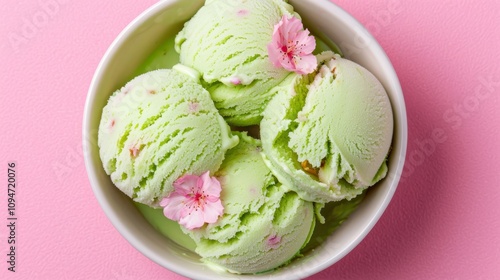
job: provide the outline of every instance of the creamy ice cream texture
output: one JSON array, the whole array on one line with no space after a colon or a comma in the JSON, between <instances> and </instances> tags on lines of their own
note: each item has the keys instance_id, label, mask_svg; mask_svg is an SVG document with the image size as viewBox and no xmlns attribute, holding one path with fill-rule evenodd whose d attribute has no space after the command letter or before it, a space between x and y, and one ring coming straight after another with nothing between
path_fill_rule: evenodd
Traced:
<instances>
[{"instance_id":1,"label":"creamy ice cream texture","mask_svg":"<svg viewBox=\"0 0 500 280\"><path fill-rule=\"evenodd\" d=\"M385 161L391 143L393 122L389 100L383 88L373 75L359 65L329 53L318 56L323 65L311 75L300 75L272 66L265 48L272 35L274 25L285 15L299 17L284 0L245 1L207 0L205 5L185 26L174 40L181 62L189 67L176 65L173 70L156 70L140 75L115 92L104 109L99 130L99 146L104 168L116 186L138 203L154 207L173 190L172 183L185 174L199 175L206 171L216 175L222 186L221 200L224 206L224 214L214 223L190 231L172 221L166 222L161 210L143 206L137 207L158 230L178 243L197 252L207 264L238 273L259 273L279 267L294 258L309 241L315 227L314 213L326 202L337 201L326 205L322 210L327 222L305 249L310 250L335 229L362 200L364 190L385 176L387 169ZM166 55L165 48L174 47L171 39L158 49L138 71L142 73L177 61L177 55ZM258 124L264 114L260 129L262 143L244 134L231 132L221 115L232 125L242 126ZM320 202L316 206L305 200Z\"/></svg>"},{"instance_id":2,"label":"creamy ice cream texture","mask_svg":"<svg viewBox=\"0 0 500 280\"><path fill-rule=\"evenodd\" d=\"M103 111L98 134L98 143L102 162L106 172L117 187L135 201L157 207L160 199L166 196L173 190L172 183L183 174L200 174L206 171L215 172L222 163L226 151L238 144L238 137L232 136L227 124L219 114L207 92L187 70L185 74L174 69L150 71L133 79L120 89L113 93ZM182 66L176 68L184 71Z\"/></svg>"},{"instance_id":3,"label":"creamy ice cream texture","mask_svg":"<svg viewBox=\"0 0 500 280\"><path fill-rule=\"evenodd\" d=\"M306 76L294 75L290 76L276 88L276 96L272 99L264 113L264 118L261 123L261 135L266 162L280 181L298 193L304 199L317 202L327 202L353 198L385 176L387 171L386 159L391 143L393 128L393 117L389 99L382 85L368 70L353 62L331 53L332 59L327 59L317 72Z\"/></svg>"},{"instance_id":4,"label":"creamy ice cream texture","mask_svg":"<svg viewBox=\"0 0 500 280\"><path fill-rule=\"evenodd\" d=\"M312 203L304 201L294 192L288 191L276 179L262 160L260 142L244 134L240 134L240 143L234 148L227 152L226 158L220 168L215 174L219 178L222 187L221 200L224 206L224 215L215 223L206 225L198 229L184 231L195 240L196 246L195 251L202 257L203 261L220 266L230 271L241 273L254 273L266 271L277 267L293 258L308 241L314 227L314 211Z\"/></svg>"},{"instance_id":5,"label":"creamy ice cream texture","mask_svg":"<svg viewBox=\"0 0 500 280\"><path fill-rule=\"evenodd\" d=\"M266 45L271 42L274 27L284 15L299 17L293 10L292 6L282 0L261 0L257 1L235 0L209 0L190 20L176 37L176 49L179 53L181 63L199 71L211 94L217 108L230 124L240 126L258 124L261 119L261 114L266 105L272 97L269 90L283 80L290 72L274 66L269 59Z\"/></svg>"},{"instance_id":6,"label":"creamy ice cream texture","mask_svg":"<svg viewBox=\"0 0 500 280\"><path fill-rule=\"evenodd\" d=\"M274 25L278 23L283 15L296 15L293 11L293 7L284 1L280 0L261 0L257 1L237 0L208 0L205 4L185 25L181 32L176 36L176 49L180 54L180 60L182 64L195 69L201 73L204 81L208 83L221 82L229 86L237 84L248 85L255 80L263 80L275 77L286 75L287 71L274 67L268 57L266 45L271 41Z\"/></svg>"}]
</instances>

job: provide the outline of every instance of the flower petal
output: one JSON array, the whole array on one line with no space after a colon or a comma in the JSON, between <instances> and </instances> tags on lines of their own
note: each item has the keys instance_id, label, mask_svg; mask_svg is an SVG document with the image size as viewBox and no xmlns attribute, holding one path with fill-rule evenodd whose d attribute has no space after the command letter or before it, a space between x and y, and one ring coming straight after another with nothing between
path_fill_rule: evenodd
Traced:
<instances>
[{"instance_id":1,"label":"flower petal","mask_svg":"<svg viewBox=\"0 0 500 280\"><path fill-rule=\"evenodd\" d=\"M283 17L281 21L274 26L272 38L272 41L278 44L283 44L284 41L282 27L284 23L284 19Z\"/></svg>"},{"instance_id":2,"label":"flower petal","mask_svg":"<svg viewBox=\"0 0 500 280\"><path fill-rule=\"evenodd\" d=\"M303 25L301 20L293 16L292 16L288 18L287 16L283 16L284 24L285 28L285 32L289 35L288 39L294 39L297 33L298 33L303 30Z\"/></svg>"},{"instance_id":3,"label":"flower petal","mask_svg":"<svg viewBox=\"0 0 500 280\"><path fill-rule=\"evenodd\" d=\"M220 200L215 201L217 202L210 202L206 204L203 212L204 214L204 221L207 223L215 223L218 219L219 216L222 216L223 212L223 207Z\"/></svg>"},{"instance_id":4,"label":"flower petal","mask_svg":"<svg viewBox=\"0 0 500 280\"><path fill-rule=\"evenodd\" d=\"M172 197L168 197L163 199L160 203L161 206L164 207L163 212L166 217L172 220L178 221L182 218L185 207L184 197L175 195Z\"/></svg>"},{"instance_id":5,"label":"flower petal","mask_svg":"<svg viewBox=\"0 0 500 280\"><path fill-rule=\"evenodd\" d=\"M199 177L194 175L184 175L177 179L173 184L174 188L174 192L175 192L180 195L187 195L192 192L193 188L196 190L197 189L197 184Z\"/></svg>"},{"instance_id":6,"label":"flower petal","mask_svg":"<svg viewBox=\"0 0 500 280\"><path fill-rule=\"evenodd\" d=\"M219 181L214 177L210 177L207 171L206 173L202 174L201 178L203 181L203 185L201 189L204 193L206 195L210 197L214 197L219 198L220 196L221 190L221 186Z\"/></svg>"},{"instance_id":7,"label":"flower petal","mask_svg":"<svg viewBox=\"0 0 500 280\"><path fill-rule=\"evenodd\" d=\"M279 49L281 48L277 46L275 42L272 42L267 45L268 54L269 58L274 66L277 67L281 67L281 65L280 61L282 57L282 56Z\"/></svg>"},{"instance_id":8,"label":"flower petal","mask_svg":"<svg viewBox=\"0 0 500 280\"><path fill-rule=\"evenodd\" d=\"M291 17L283 16L279 23L274 26L273 34L270 42L267 46L268 54L270 60L275 67L282 67L289 71L294 71L299 74L306 74L311 73L317 68L317 62L315 63L311 57L316 45L315 39L308 30L304 30L301 20L295 17Z\"/></svg>"},{"instance_id":9,"label":"flower petal","mask_svg":"<svg viewBox=\"0 0 500 280\"><path fill-rule=\"evenodd\" d=\"M187 215L179 220L179 224L190 230L201 227L205 223L204 219L204 215L203 211L199 210L194 210L196 211L192 211Z\"/></svg>"},{"instance_id":10,"label":"flower petal","mask_svg":"<svg viewBox=\"0 0 500 280\"><path fill-rule=\"evenodd\" d=\"M281 237L275 233L274 234L270 234L267 238L267 244L270 248L275 249L279 248L281 240Z\"/></svg>"},{"instance_id":11,"label":"flower petal","mask_svg":"<svg viewBox=\"0 0 500 280\"><path fill-rule=\"evenodd\" d=\"M308 35L310 34L308 30L306 28L306 30L299 32L299 33L296 38L297 44L297 49L300 53L301 54L311 54L314 50L316 47L316 42L314 38L315 37Z\"/></svg>"},{"instance_id":12,"label":"flower petal","mask_svg":"<svg viewBox=\"0 0 500 280\"><path fill-rule=\"evenodd\" d=\"M293 60L293 59L288 56L285 56L280 62L283 68L289 71L296 71L296 66Z\"/></svg>"},{"instance_id":13,"label":"flower petal","mask_svg":"<svg viewBox=\"0 0 500 280\"><path fill-rule=\"evenodd\" d=\"M305 56L301 56L300 59L296 60L296 68L295 72L299 74L307 74L312 73L317 67L317 63L318 65L317 58L313 55L312 54Z\"/></svg>"},{"instance_id":14,"label":"flower petal","mask_svg":"<svg viewBox=\"0 0 500 280\"><path fill-rule=\"evenodd\" d=\"M193 229L201 227L206 223L214 223L223 213L223 207L219 197L221 190L220 182L215 177L211 177L208 170L200 176L190 175L185 175L176 180L173 184L175 188L171 194L160 202L160 206L164 207L163 211L165 216L170 219L178 221L183 226L188 229Z\"/></svg>"}]
</instances>

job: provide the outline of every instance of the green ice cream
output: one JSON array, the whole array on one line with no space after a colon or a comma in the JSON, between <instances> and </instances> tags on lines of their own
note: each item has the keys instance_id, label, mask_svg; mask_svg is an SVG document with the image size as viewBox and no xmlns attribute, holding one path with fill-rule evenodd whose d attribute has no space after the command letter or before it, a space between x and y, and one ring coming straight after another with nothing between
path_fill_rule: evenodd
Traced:
<instances>
[{"instance_id":1,"label":"green ice cream","mask_svg":"<svg viewBox=\"0 0 500 280\"><path fill-rule=\"evenodd\" d=\"M298 17L293 11L293 7L282 0L261 0L257 1L237 0L207 0L204 6L186 23L184 29L176 36L176 49L180 54L180 63L195 69L201 73L204 80L208 83L221 82L227 85L233 85L233 78L238 79L242 85L249 85L255 80L264 80L273 77L283 76L284 69L274 67L268 58L267 45L271 40L274 27L281 19L283 15L294 15Z\"/></svg>"},{"instance_id":2,"label":"green ice cream","mask_svg":"<svg viewBox=\"0 0 500 280\"><path fill-rule=\"evenodd\" d=\"M135 73L140 75L115 92L104 109L98 135L101 158L106 172L118 188L133 199L144 217L160 232L182 246L199 254L206 264L237 273L259 273L271 270L287 263L302 252L314 249L353 212L363 197L362 191L385 176L387 169L385 162L392 135L392 111L383 87L367 70L351 62L329 53L317 57L324 64L316 73L301 76L273 66L268 57L266 45L270 42L274 26L285 15L299 17L285 0L207 0L205 4L176 37L165 41ZM218 178L222 187L221 198L225 213L215 222L190 231L163 216L162 209L156 209L160 200L173 190L172 183L181 176L187 174L199 175L207 170ZM261 127L262 143L242 133L231 132L226 122L235 126L258 125L264 115ZM316 226L315 213L329 200L321 212L326 219L326 224ZM170 67L179 61L187 66L175 66L173 70L151 70ZM311 201L320 202L315 209ZM173 52L174 45L178 53Z\"/></svg>"},{"instance_id":3,"label":"green ice cream","mask_svg":"<svg viewBox=\"0 0 500 280\"><path fill-rule=\"evenodd\" d=\"M156 70L141 75L133 79L120 89L113 93L103 111L98 134L98 146L105 171L117 187L135 201L152 206L158 206L159 201L173 190L172 183L183 174L200 174L208 170L214 173L222 163L226 151L238 144L238 137L231 135L228 125L218 113L208 93L192 76L173 70ZM185 69L181 65L177 69Z\"/></svg>"},{"instance_id":4,"label":"green ice cream","mask_svg":"<svg viewBox=\"0 0 500 280\"><path fill-rule=\"evenodd\" d=\"M216 83L206 88L210 92L213 100L221 115L224 116L227 122L233 125L240 126L246 126L255 124L259 124L262 117L262 112L276 92L271 89L280 84L283 79L268 78L263 80L255 81L251 84L246 86L242 85L232 86L228 86L222 83ZM316 37L316 48L315 53L320 53L324 51L330 50L330 47ZM334 43L330 43L337 52L340 52Z\"/></svg>"},{"instance_id":5,"label":"green ice cream","mask_svg":"<svg viewBox=\"0 0 500 280\"><path fill-rule=\"evenodd\" d=\"M273 269L285 263L294 257L307 242L314 227L314 211L312 203L303 200L294 192L287 191L274 177L263 161L261 155L260 141L251 138L245 134L240 134L241 141L236 147L228 151L225 159L221 167L215 174L220 180L222 189L221 200L224 207L224 215L215 223L206 225L198 229L184 231L194 239L197 246L195 250L207 263L214 264L232 272L241 273L256 273Z\"/></svg>"},{"instance_id":6,"label":"green ice cream","mask_svg":"<svg viewBox=\"0 0 500 280\"><path fill-rule=\"evenodd\" d=\"M185 26L176 38L176 49L180 54L181 63L199 71L211 94L220 113L230 124L239 126L257 124L261 119L261 114L271 97L269 90L283 80L290 73L284 69L273 66L268 56L267 44L271 42L274 27L284 15L299 17L293 10L292 6L282 0L261 0L257 1L237 0L207 0L205 4Z\"/></svg>"},{"instance_id":7,"label":"green ice cream","mask_svg":"<svg viewBox=\"0 0 500 280\"><path fill-rule=\"evenodd\" d=\"M282 183L298 193L304 199L317 202L327 202L353 198L385 176L387 171L386 159L391 143L393 128L393 116L389 99L382 85L368 70L353 62L334 54L334 57L321 65L318 71L308 76L292 75L276 88L277 94L271 101L264 113L264 118L261 123L261 135L265 161Z\"/></svg>"},{"instance_id":8,"label":"green ice cream","mask_svg":"<svg viewBox=\"0 0 500 280\"><path fill-rule=\"evenodd\" d=\"M135 205L148 222L159 232L163 235L167 237L179 245L189 250L190 251L194 252L196 246L193 240L186 234L182 230L180 225L175 221L169 219L165 217L164 213L162 208L153 208L148 206L141 203L135 203Z\"/></svg>"},{"instance_id":9,"label":"green ice cream","mask_svg":"<svg viewBox=\"0 0 500 280\"><path fill-rule=\"evenodd\" d=\"M262 118L262 112L267 104L272 99L274 92L270 90L282 81L281 77L277 79L271 78L269 79L256 81L250 85L227 86L221 83L217 83L210 86L207 89L210 93L215 104L221 114L229 124L237 126L246 126L259 124Z\"/></svg>"}]
</instances>

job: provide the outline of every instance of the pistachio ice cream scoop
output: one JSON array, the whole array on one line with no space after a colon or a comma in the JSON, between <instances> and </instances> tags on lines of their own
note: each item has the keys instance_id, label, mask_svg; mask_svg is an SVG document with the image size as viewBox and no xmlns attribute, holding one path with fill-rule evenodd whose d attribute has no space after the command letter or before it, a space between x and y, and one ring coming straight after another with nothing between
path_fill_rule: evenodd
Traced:
<instances>
[{"instance_id":1,"label":"pistachio ice cream scoop","mask_svg":"<svg viewBox=\"0 0 500 280\"><path fill-rule=\"evenodd\" d=\"M200 174L207 171L215 172L222 163L226 151L238 144L238 137L232 135L227 124L219 114L209 94L198 82L195 75L191 75L180 72L176 69L184 71L185 67L179 66L175 69L151 71L134 78L111 96L103 110L98 135L98 144L101 158L105 171L120 190L137 202L152 206L158 206L159 200L173 192L173 181L185 174Z\"/></svg>"},{"instance_id":2,"label":"pistachio ice cream scoop","mask_svg":"<svg viewBox=\"0 0 500 280\"><path fill-rule=\"evenodd\" d=\"M271 98L269 90L283 80L290 72L282 68L275 67L268 56L267 44L271 42L274 28L283 16L301 18L293 11L293 7L283 0L261 0L257 1L237 0L207 0L205 4L186 24L176 37L176 42L175 46L180 55L180 63L199 71L221 114L230 124L241 126L258 124L262 118L261 113Z\"/></svg>"},{"instance_id":3,"label":"pistachio ice cream scoop","mask_svg":"<svg viewBox=\"0 0 500 280\"><path fill-rule=\"evenodd\" d=\"M360 65L336 55L326 53L333 57L325 61L314 74L306 75L291 75L275 89L276 95L270 102L264 113L264 117L261 123L261 136L266 162L279 180L296 192L304 199L317 202L326 202L352 198L384 177L387 172L386 158L391 144L393 129L393 117L390 101L384 88L374 75Z\"/></svg>"},{"instance_id":4,"label":"pistachio ice cream scoop","mask_svg":"<svg viewBox=\"0 0 500 280\"><path fill-rule=\"evenodd\" d=\"M215 174L220 181L222 189L220 198L224 207L224 214L214 223L192 230L183 229L185 233L192 237L196 244L196 252L201 256L203 261L235 273L257 273L273 269L291 260L309 240L314 228L315 223L313 203L302 200L295 192L290 191L277 181L262 159L260 141L240 133L240 143L234 148L228 151L226 158L221 167Z\"/></svg>"}]
</instances>

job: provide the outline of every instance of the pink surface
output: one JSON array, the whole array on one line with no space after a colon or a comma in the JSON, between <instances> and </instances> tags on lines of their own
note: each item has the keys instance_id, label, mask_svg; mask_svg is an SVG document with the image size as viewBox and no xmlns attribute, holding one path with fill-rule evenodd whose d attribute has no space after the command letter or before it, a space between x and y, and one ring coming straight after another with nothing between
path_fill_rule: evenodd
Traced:
<instances>
[{"instance_id":1,"label":"pink surface","mask_svg":"<svg viewBox=\"0 0 500 280\"><path fill-rule=\"evenodd\" d=\"M406 100L409 124L409 143L404 178L385 214L363 242L340 262L310 279L498 279L500 252L500 157L500 63L500 6L498 1L420 1L386 0L368 1L334 0L369 28L390 57L400 78ZM94 70L108 46L127 24L155 1L110 0L106 1L29 0L25 1L6 1L0 5L0 89L0 167L0 279L186 279L157 265L139 253L121 237L104 215L92 193L84 166L81 149L81 124L85 98ZM17 210L17 273L7 272L7 204L6 200L7 163L14 159L18 164Z\"/></svg>"}]
</instances>

